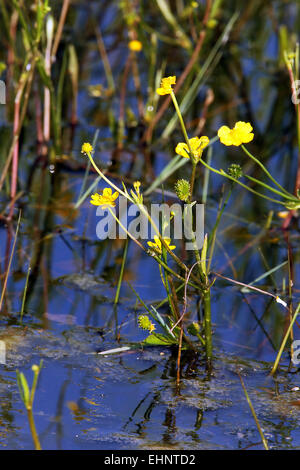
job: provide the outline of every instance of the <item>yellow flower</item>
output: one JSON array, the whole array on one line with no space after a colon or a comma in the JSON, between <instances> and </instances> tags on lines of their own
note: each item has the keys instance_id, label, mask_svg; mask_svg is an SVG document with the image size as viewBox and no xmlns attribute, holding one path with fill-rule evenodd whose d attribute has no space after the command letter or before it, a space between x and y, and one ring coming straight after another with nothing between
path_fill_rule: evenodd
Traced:
<instances>
[{"instance_id":1,"label":"yellow flower","mask_svg":"<svg viewBox=\"0 0 300 470\"><path fill-rule=\"evenodd\" d=\"M209 143L209 138L206 136L199 137L201 138L196 137L189 139L189 143L195 159L198 160L201 156L203 152L203 150ZM185 158L190 158L189 151L189 149L186 143L179 143L176 147L175 152Z\"/></svg>"},{"instance_id":2,"label":"yellow flower","mask_svg":"<svg viewBox=\"0 0 300 470\"><path fill-rule=\"evenodd\" d=\"M135 181L133 184L135 191L131 190L131 194L134 201L138 204L143 204L143 196L140 192L141 181Z\"/></svg>"},{"instance_id":3,"label":"yellow flower","mask_svg":"<svg viewBox=\"0 0 300 470\"><path fill-rule=\"evenodd\" d=\"M136 193L138 193L139 195L140 190L141 182L139 181L137 181L133 183L134 189L135 187Z\"/></svg>"},{"instance_id":4,"label":"yellow flower","mask_svg":"<svg viewBox=\"0 0 300 470\"><path fill-rule=\"evenodd\" d=\"M105 188L102 195L101 195L97 193L91 196L92 199L91 199L90 203L97 206L101 206L102 208L111 207L115 207L116 205L114 201L118 198L119 194L117 191L113 193L111 188Z\"/></svg>"},{"instance_id":5,"label":"yellow flower","mask_svg":"<svg viewBox=\"0 0 300 470\"><path fill-rule=\"evenodd\" d=\"M172 84L173 86L176 82L176 76L168 76L170 77L163 78L161 81L161 86L159 89L158 87L156 91L159 95L163 95L170 94L172 91Z\"/></svg>"},{"instance_id":6,"label":"yellow flower","mask_svg":"<svg viewBox=\"0 0 300 470\"><path fill-rule=\"evenodd\" d=\"M132 40L128 43L128 47L131 51L138 52L142 50L142 43L140 41L136 40Z\"/></svg>"},{"instance_id":7,"label":"yellow flower","mask_svg":"<svg viewBox=\"0 0 300 470\"><path fill-rule=\"evenodd\" d=\"M89 153L93 152L93 148L91 144L89 143L84 143L82 146L81 153L89 154Z\"/></svg>"},{"instance_id":8,"label":"yellow flower","mask_svg":"<svg viewBox=\"0 0 300 470\"><path fill-rule=\"evenodd\" d=\"M158 254L162 254L162 244L158 236L156 234L154 237L155 242L147 242L150 248ZM170 250L173 250L177 247L176 246L172 245L170 245L171 241L170 238L164 238L164 240L168 246Z\"/></svg>"},{"instance_id":9,"label":"yellow flower","mask_svg":"<svg viewBox=\"0 0 300 470\"><path fill-rule=\"evenodd\" d=\"M254 134L251 132L253 129L250 123L247 123L240 121L235 124L234 129L230 129L228 126L222 126L218 131L218 135L220 139L221 143L227 146L232 146L230 145L238 146L244 143L248 143L253 140Z\"/></svg>"}]
</instances>

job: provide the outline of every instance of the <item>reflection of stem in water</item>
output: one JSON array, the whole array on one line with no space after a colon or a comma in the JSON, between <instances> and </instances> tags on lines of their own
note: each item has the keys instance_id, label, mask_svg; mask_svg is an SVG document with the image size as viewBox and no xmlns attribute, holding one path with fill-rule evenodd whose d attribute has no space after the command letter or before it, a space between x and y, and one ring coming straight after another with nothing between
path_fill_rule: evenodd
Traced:
<instances>
[{"instance_id":1,"label":"reflection of stem in water","mask_svg":"<svg viewBox=\"0 0 300 470\"><path fill-rule=\"evenodd\" d=\"M20 321L22 325L22 323L23 318L25 303L27 290L28 286L28 282L30 271L31 270L30 265L29 265L27 273L25 285L23 295L21 311L20 316Z\"/></svg>"},{"instance_id":2,"label":"reflection of stem in water","mask_svg":"<svg viewBox=\"0 0 300 470\"><path fill-rule=\"evenodd\" d=\"M43 201L44 213L44 220L41 222L41 217L43 212L40 207L37 207L35 224L34 225L34 230L35 238L33 241L33 252L31 264L31 272L29 277L27 293L24 307L26 310L26 306L30 299L36 283L39 278L40 270L40 265L42 261L43 255L46 254L48 263L47 270L51 272L50 266L51 254L50 252L52 245L51 243L52 239L47 237L48 234L53 232L53 221L54 217L49 202L57 198L56 194L59 188L60 183L60 179L56 173L55 177L49 174L50 191L45 191L46 183L44 180L45 174L47 170L43 167L42 172L40 195L46 194L47 199ZM39 227L43 222L43 227L41 231ZM45 253L45 248L47 248L47 252Z\"/></svg>"},{"instance_id":3,"label":"reflection of stem in water","mask_svg":"<svg viewBox=\"0 0 300 470\"><path fill-rule=\"evenodd\" d=\"M265 450L269 450L267 441L264 435L259 422L258 420L253 406L247 391L242 378L239 372L237 372L238 375L241 382L242 387L247 401L252 414L254 419L259 433Z\"/></svg>"},{"instance_id":4,"label":"reflection of stem in water","mask_svg":"<svg viewBox=\"0 0 300 470\"><path fill-rule=\"evenodd\" d=\"M20 210L18 220L17 227L13 244L12 248L11 253L6 271L4 282L1 295L0 302L0 311L1 311L3 303L4 296L6 291L7 283L11 265L14 253L15 247L19 229L21 217L21 212ZM10 238L8 235L8 239L9 243L8 246L10 246ZM9 236L11 232L9 230Z\"/></svg>"},{"instance_id":5,"label":"reflection of stem in water","mask_svg":"<svg viewBox=\"0 0 300 470\"><path fill-rule=\"evenodd\" d=\"M174 411L171 406L166 409L165 417L165 421L161 424L167 428L165 432L163 433L162 437L162 441L167 444L173 443L172 442L177 431L176 422L176 417Z\"/></svg>"}]
</instances>

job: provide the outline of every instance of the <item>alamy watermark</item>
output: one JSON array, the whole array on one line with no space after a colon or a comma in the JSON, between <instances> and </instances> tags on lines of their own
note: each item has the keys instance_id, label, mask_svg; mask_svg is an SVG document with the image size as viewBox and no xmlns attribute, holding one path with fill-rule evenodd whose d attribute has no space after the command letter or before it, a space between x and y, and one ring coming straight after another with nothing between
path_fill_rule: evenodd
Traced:
<instances>
[{"instance_id":1,"label":"alamy watermark","mask_svg":"<svg viewBox=\"0 0 300 470\"><path fill-rule=\"evenodd\" d=\"M6 104L6 85L4 81L0 80L0 104Z\"/></svg>"},{"instance_id":2,"label":"alamy watermark","mask_svg":"<svg viewBox=\"0 0 300 470\"><path fill-rule=\"evenodd\" d=\"M294 365L299 365L300 363L300 340L294 340L292 344L293 351L292 358L291 358Z\"/></svg>"},{"instance_id":3,"label":"alamy watermark","mask_svg":"<svg viewBox=\"0 0 300 470\"><path fill-rule=\"evenodd\" d=\"M6 364L6 345L4 341L0 340L0 364Z\"/></svg>"},{"instance_id":4,"label":"alamy watermark","mask_svg":"<svg viewBox=\"0 0 300 470\"><path fill-rule=\"evenodd\" d=\"M156 227L162 227L161 231L163 238L169 238L173 241L178 240L185 240L185 246L186 250L202 249L204 238L204 204L186 204L182 205L177 203L170 205L164 203L162 204L151 204L150 209L145 207ZM149 221L146 215L140 209L137 205L133 204L128 207L128 200L124 197L120 197L119 202L119 213L118 217L121 223L124 227L134 238L142 240L151 240L157 234L153 225ZM96 234L99 239L126 239L128 235L117 222L108 209L99 206L96 211L96 215L101 217L96 227ZM110 209L116 215L115 208Z\"/></svg>"},{"instance_id":5,"label":"alamy watermark","mask_svg":"<svg viewBox=\"0 0 300 470\"><path fill-rule=\"evenodd\" d=\"M294 105L296 105L300 104L300 80L295 80L292 87L292 101Z\"/></svg>"}]
</instances>

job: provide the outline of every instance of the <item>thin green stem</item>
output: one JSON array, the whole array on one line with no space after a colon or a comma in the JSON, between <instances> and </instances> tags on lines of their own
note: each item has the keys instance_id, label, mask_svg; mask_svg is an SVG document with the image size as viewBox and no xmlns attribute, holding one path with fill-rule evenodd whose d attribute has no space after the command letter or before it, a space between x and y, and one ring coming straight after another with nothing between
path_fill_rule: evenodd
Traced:
<instances>
[{"instance_id":1,"label":"thin green stem","mask_svg":"<svg viewBox=\"0 0 300 470\"><path fill-rule=\"evenodd\" d=\"M129 237L144 251L146 251L146 250L142 244L129 232L128 231L121 222L115 214L114 211L112 211L111 207L107 206L109 207L107 207L109 211L113 217L120 226Z\"/></svg>"},{"instance_id":2,"label":"thin green stem","mask_svg":"<svg viewBox=\"0 0 300 470\"><path fill-rule=\"evenodd\" d=\"M38 435L36 429L35 425L34 420L32 409L27 409L27 415L31 433L35 448L35 450L42 450Z\"/></svg>"},{"instance_id":3,"label":"thin green stem","mask_svg":"<svg viewBox=\"0 0 300 470\"><path fill-rule=\"evenodd\" d=\"M166 284L165 277L164 277L161 264L159 262L159 270L162 283L165 288L165 289L167 293L168 301L169 299L169 293L167 289Z\"/></svg>"},{"instance_id":4,"label":"thin green stem","mask_svg":"<svg viewBox=\"0 0 300 470\"><path fill-rule=\"evenodd\" d=\"M212 336L211 313L211 301L210 288L209 288L204 291L203 295L204 317L204 326L205 338L206 358L207 368L209 372L210 371L212 366Z\"/></svg>"},{"instance_id":5,"label":"thin green stem","mask_svg":"<svg viewBox=\"0 0 300 470\"><path fill-rule=\"evenodd\" d=\"M115 306L119 301L119 298L121 286L123 279L124 270L127 257L128 247L128 238L126 238L125 243L123 255L122 260L121 269L118 281L117 289L114 301Z\"/></svg>"},{"instance_id":6,"label":"thin green stem","mask_svg":"<svg viewBox=\"0 0 300 470\"><path fill-rule=\"evenodd\" d=\"M102 178L105 181L119 193L121 194L133 203L134 203L133 199L127 194L120 189L105 176L103 172L99 169L95 163L91 154L91 152L87 152L89 153L86 153L92 165L95 170Z\"/></svg>"},{"instance_id":7,"label":"thin green stem","mask_svg":"<svg viewBox=\"0 0 300 470\"><path fill-rule=\"evenodd\" d=\"M196 165L193 161L192 164L192 172L190 182L190 204L192 201L193 194L194 188L195 179L196 173Z\"/></svg>"},{"instance_id":8,"label":"thin green stem","mask_svg":"<svg viewBox=\"0 0 300 470\"><path fill-rule=\"evenodd\" d=\"M273 375L274 375L278 367L281 357L287 341L292 330L293 326L300 311L300 303L299 303L293 317L287 330L285 335L278 353L272 369L270 374Z\"/></svg>"},{"instance_id":9,"label":"thin green stem","mask_svg":"<svg viewBox=\"0 0 300 470\"><path fill-rule=\"evenodd\" d=\"M231 191L229 191L222 207L218 214L217 219L212 232L209 237L208 241L208 245L210 249L209 256L209 258L207 268L207 273L208 271L209 273L212 260L214 250L215 246L216 236L217 231L222 215L227 205L232 192L232 186L230 190Z\"/></svg>"},{"instance_id":10,"label":"thin green stem","mask_svg":"<svg viewBox=\"0 0 300 470\"><path fill-rule=\"evenodd\" d=\"M171 296L170 287L172 288L172 279L169 275L169 278L166 270L164 270L164 278L162 275L162 280L163 278L165 279L164 286L167 294L169 306L171 310L173 317L174 320L176 321L178 317L176 310L175 302L175 298ZM165 264L167 265L167 253L165 249L163 247L162 252L162 256ZM160 266L159 264L160 268L161 270L161 264ZM170 280L170 284L169 286L169 282ZM175 295L176 297L176 292Z\"/></svg>"},{"instance_id":11,"label":"thin green stem","mask_svg":"<svg viewBox=\"0 0 300 470\"><path fill-rule=\"evenodd\" d=\"M173 91L171 91L171 97L177 114L181 125L182 130L186 143L188 147L191 158L192 159L194 160L194 157L193 152L190 145L188 136L184 122L178 103L175 95Z\"/></svg>"},{"instance_id":12,"label":"thin green stem","mask_svg":"<svg viewBox=\"0 0 300 470\"><path fill-rule=\"evenodd\" d=\"M185 279L173 270L157 256L154 256L154 258L160 265L164 267L164 269L170 273L175 277L180 280L185 282ZM198 290L199 288L199 284L198 286L193 283L190 280L188 284L192 287Z\"/></svg>"},{"instance_id":13,"label":"thin green stem","mask_svg":"<svg viewBox=\"0 0 300 470\"><path fill-rule=\"evenodd\" d=\"M246 154L257 164L258 164L265 173L278 188L285 193L290 196L290 193L281 186L272 176L262 163L248 151L244 145L241 145L241 147Z\"/></svg>"},{"instance_id":14,"label":"thin green stem","mask_svg":"<svg viewBox=\"0 0 300 470\"><path fill-rule=\"evenodd\" d=\"M276 200L256 191L227 174L224 170L220 171L217 170L209 165L201 158L198 160L207 168L219 175L227 178L237 183L249 191L258 196L268 200L285 206L287 204L283 202Z\"/></svg>"},{"instance_id":15,"label":"thin green stem","mask_svg":"<svg viewBox=\"0 0 300 470\"><path fill-rule=\"evenodd\" d=\"M248 175L244 175L245 177L254 182L279 195L291 201L297 202L300 203L299 199L292 195L293 194L288 193L289 195L286 194L273 188L265 183L255 178Z\"/></svg>"}]
</instances>

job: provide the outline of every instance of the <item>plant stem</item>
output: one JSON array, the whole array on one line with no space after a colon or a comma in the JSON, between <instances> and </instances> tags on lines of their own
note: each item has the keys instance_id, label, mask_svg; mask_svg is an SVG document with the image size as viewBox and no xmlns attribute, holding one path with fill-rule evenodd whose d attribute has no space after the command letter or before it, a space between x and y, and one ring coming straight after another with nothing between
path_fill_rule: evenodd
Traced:
<instances>
[{"instance_id":1,"label":"plant stem","mask_svg":"<svg viewBox=\"0 0 300 470\"><path fill-rule=\"evenodd\" d=\"M119 301L119 298L121 286L123 278L124 270L127 257L128 247L128 238L126 238L125 243L122 261L121 269L117 287L116 295L115 296L114 302L115 306Z\"/></svg>"},{"instance_id":2,"label":"plant stem","mask_svg":"<svg viewBox=\"0 0 300 470\"><path fill-rule=\"evenodd\" d=\"M252 181L279 195L288 200L300 203L299 199L293 195L289 193L284 193L280 191L279 191L263 182L249 175L243 175L247 178L251 181Z\"/></svg>"},{"instance_id":3,"label":"plant stem","mask_svg":"<svg viewBox=\"0 0 300 470\"><path fill-rule=\"evenodd\" d=\"M194 160L194 157L193 152L190 145L188 136L184 122L178 103L175 95L173 91L171 91L171 95L174 106L179 119L184 137L189 150L190 156L191 159Z\"/></svg>"},{"instance_id":4,"label":"plant stem","mask_svg":"<svg viewBox=\"0 0 300 470\"><path fill-rule=\"evenodd\" d=\"M190 182L190 194L191 192L190 200L190 204L192 201L193 192L194 188L194 185L196 173L196 165L192 160L192 172Z\"/></svg>"},{"instance_id":5,"label":"plant stem","mask_svg":"<svg viewBox=\"0 0 300 470\"><path fill-rule=\"evenodd\" d=\"M53 46L51 52L51 58L52 62L54 62L58 48L61 38L68 11L70 3L71 0L64 0L58 25L54 40Z\"/></svg>"},{"instance_id":6,"label":"plant stem","mask_svg":"<svg viewBox=\"0 0 300 470\"><path fill-rule=\"evenodd\" d=\"M42 450L38 435L36 429L33 415L32 408L27 408L27 413L30 429L34 444L35 448L35 450Z\"/></svg>"},{"instance_id":7,"label":"plant stem","mask_svg":"<svg viewBox=\"0 0 300 470\"><path fill-rule=\"evenodd\" d=\"M293 326L300 311L300 302L297 307L293 317L287 330L281 345L275 361L272 369L270 374L273 375L274 375L278 367L281 357L287 341L292 330Z\"/></svg>"},{"instance_id":8,"label":"plant stem","mask_svg":"<svg viewBox=\"0 0 300 470\"><path fill-rule=\"evenodd\" d=\"M133 203L135 202L132 199L128 194L126 194L107 178L104 174L97 166L95 163L91 154L91 152L88 152L87 155L92 165L95 170L102 178L105 181L119 193L121 194Z\"/></svg>"},{"instance_id":9,"label":"plant stem","mask_svg":"<svg viewBox=\"0 0 300 470\"><path fill-rule=\"evenodd\" d=\"M244 145L241 145L241 147L246 154L257 164L260 166L265 173L278 188L286 194L290 196L291 196L289 192L282 187L272 176L262 163L248 151Z\"/></svg>"},{"instance_id":10,"label":"plant stem","mask_svg":"<svg viewBox=\"0 0 300 470\"><path fill-rule=\"evenodd\" d=\"M216 237L217 230L223 213L228 203L228 201L231 195L232 191L233 188L231 187L224 202L222 209L220 210L218 214L217 219L212 232L209 237L208 241L208 245L210 248L209 258L207 268L207 272L209 272L212 260L215 245Z\"/></svg>"},{"instance_id":11,"label":"plant stem","mask_svg":"<svg viewBox=\"0 0 300 470\"><path fill-rule=\"evenodd\" d=\"M113 211L112 211L111 207L107 207L109 211L113 217L120 226L129 237L144 251L146 251L142 244L131 234L128 231L117 217Z\"/></svg>"},{"instance_id":12,"label":"plant stem","mask_svg":"<svg viewBox=\"0 0 300 470\"><path fill-rule=\"evenodd\" d=\"M205 290L204 290L203 294L204 314L204 323L205 341L206 357L207 369L210 373L212 365L212 340L211 317L211 301L210 288L209 288Z\"/></svg>"},{"instance_id":13,"label":"plant stem","mask_svg":"<svg viewBox=\"0 0 300 470\"><path fill-rule=\"evenodd\" d=\"M199 158L199 161L207 168L219 175L227 178L237 183L244 188L260 197L261 197L275 203L280 204L285 206L287 204L286 203L269 197L263 194L256 191L227 174L224 170L221 171L217 170L209 165L201 158Z\"/></svg>"}]
</instances>

